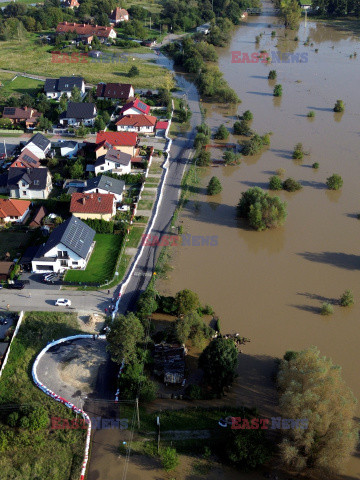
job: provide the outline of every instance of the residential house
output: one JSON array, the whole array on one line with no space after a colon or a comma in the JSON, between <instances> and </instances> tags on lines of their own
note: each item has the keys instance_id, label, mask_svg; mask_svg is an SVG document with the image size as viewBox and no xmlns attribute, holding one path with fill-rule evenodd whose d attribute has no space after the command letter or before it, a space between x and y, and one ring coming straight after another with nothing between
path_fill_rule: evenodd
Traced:
<instances>
[{"instance_id":1,"label":"residential house","mask_svg":"<svg viewBox=\"0 0 360 480\"><path fill-rule=\"evenodd\" d=\"M47 199L52 189L52 184L50 172L46 167L36 168L16 168L9 168L8 174L7 187L11 197L22 199Z\"/></svg>"},{"instance_id":2,"label":"residential house","mask_svg":"<svg viewBox=\"0 0 360 480\"><path fill-rule=\"evenodd\" d=\"M66 21L58 24L56 30L56 34L59 35L71 32L75 32L78 36L84 43L91 44L94 36L95 36L102 42L108 41L110 39L116 39L116 34L115 30L111 27L100 26L96 25L71 23Z\"/></svg>"},{"instance_id":3,"label":"residential house","mask_svg":"<svg viewBox=\"0 0 360 480\"><path fill-rule=\"evenodd\" d=\"M29 149L25 148L21 153L17 159L11 164L10 168L18 167L19 168L38 168L41 166L39 158L30 151Z\"/></svg>"},{"instance_id":4,"label":"residential house","mask_svg":"<svg viewBox=\"0 0 360 480\"><path fill-rule=\"evenodd\" d=\"M121 202L123 197L123 193L125 189L125 183L123 180L117 179L112 178L105 175L101 175L87 180L86 185L83 189L83 193L92 193L99 194L97 193L106 194L113 194L116 202Z\"/></svg>"},{"instance_id":5,"label":"residential house","mask_svg":"<svg viewBox=\"0 0 360 480\"><path fill-rule=\"evenodd\" d=\"M25 124L25 128L33 128L37 124L40 117L42 114L35 109L26 106L22 108L16 107L5 107L3 113L2 118L7 118L15 125L21 124L21 123Z\"/></svg>"},{"instance_id":6,"label":"residential house","mask_svg":"<svg viewBox=\"0 0 360 480\"><path fill-rule=\"evenodd\" d=\"M114 194L88 193L82 193L76 192L71 195L70 211L73 215L81 219L103 219L108 221L116 214L116 204Z\"/></svg>"},{"instance_id":7,"label":"residential house","mask_svg":"<svg viewBox=\"0 0 360 480\"><path fill-rule=\"evenodd\" d=\"M134 158L132 155L115 149L109 149L105 154L101 156L96 160L95 167L95 175L106 172L117 173L115 174L121 175L131 173L131 165Z\"/></svg>"},{"instance_id":8,"label":"residential house","mask_svg":"<svg viewBox=\"0 0 360 480\"><path fill-rule=\"evenodd\" d=\"M53 230L46 243L39 248L32 262L32 271L36 273L41 273L49 271L58 272L67 269L85 269L94 247L95 243L94 241L95 231L79 219L74 216L72 216Z\"/></svg>"},{"instance_id":9,"label":"residential house","mask_svg":"<svg viewBox=\"0 0 360 480\"><path fill-rule=\"evenodd\" d=\"M160 376L164 383L176 384L183 383L185 376L185 360L186 350L185 345L160 343L155 345L154 356L154 374Z\"/></svg>"},{"instance_id":10,"label":"residential house","mask_svg":"<svg viewBox=\"0 0 360 480\"><path fill-rule=\"evenodd\" d=\"M117 131L123 131L136 132L144 134L155 134L155 127L157 120L155 116L139 114L128 114L120 117L116 123Z\"/></svg>"},{"instance_id":11,"label":"residential house","mask_svg":"<svg viewBox=\"0 0 360 480\"><path fill-rule=\"evenodd\" d=\"M169 122L165 121L158 121L155 128L156 136L158 136L165 137L169 126Z\"/></svg>"},{"instance_id":12,"label":"residential house","mask_svg":"<svg viewBox=\"0 0 360 480\"><path fill-rule=\"evenodd\" d=\"M120 111L120 115L139 114L143 114L148 115L150 112L150 106L139 100L141 99L137 98L136 98L122 107Z\"/></svg>"},{"instance_id":13,"label":"residential house","mask_svg":"<svg viewBox=\"0 0 360 480\"><path fill-rule=\"evenodd\" d=\"M66 157L71 158L77 155L79 148L79 143L75 141L65 141L60 144L60 153L62 157Z\"/></svg>"},{"instance_id":14,"label":"residential house","mask_svg":"<svg viewBox=\"0 0 360 480\"><path fill-rule=\"evenodd\" d=\"M57 79L46 79L44 89L47 98L54 99L59 99L65 93L69 99L70 96L74 87L77 87L80 91L83 96L85 93L85 80L81 77L72 76L70 77L61 77Z\"/></svg>"},{"instance_id":15,"label":"residential house","mask_svg":"<svg viewBox=\"0 0 360 480\"><path fill-rule=\"evenodd\" d=\"M45 136L40 133L36 133L26 144L22 150L23 152L26 148L28 150L39 159L45 159L51 148L51 142Z\"/></svg>"},{"instance_id":16,"label":"residential house","mask_svg":"<svg viewBox=\"0 0 360 480\"><path fill-rule=\"evenodd\" d=\"M116 7L111 13L109 18L109 22L112 23L117 24L123 22L129 21L129 15L128 11L119 7Z\"/></svg>"},{"instance_id":17,"label":"residential house","mask_svg":"<svg viewBox=\"0 0 360 480\"><path fill-rule=\"evenodd\" d=\"M4 223L12 222L21 223L25 220L29 212L31 202L26 200L8 199L4 199L0 198L0 221Z\"/></svg>"},{"instance_id":18,"label":"residential house","mask_svg":"<svg viewBox=\"0 0 360 480\"><path fill-rule=\"evenodd\" d=\"M38 228L42 226L42 223L41 223L45 217L46 217L47 213L46 209L42 206L40 206L35 213L35 214L32 221L30 222L29 227L32 228Z\"/></svg>"},{"instance_id":19,"label":"residential house","mask_svg":"<svg viewBox=\"0 0 360 480\"><path fill-rule=\"evenodd\" d=\"M10 274L14 267L14 262L4 261L0 261L0 280L5 281L9 279Z\"/></svg>"},{"instance_id":20,"label":"residential house","mask_svg":"<svg viewBox=\"0 0 360 480\"><path fill-rule=\"evenodd\" d=\"M66 0L61 2L61 6L65 8L72 8L70 9L78 8L80 5L78 1L76 0Z\"/></svg>"},{"instance_id":21,"label":"residential house","mask_svg":"<svg viewBox=\"0 0 360 480\"><path fill-rule=\"evenodd\" d=\"M97 133L96 141L96 145L95 150L96 158L105 155L108 150L113 149L118 150L122 152L130 154L132 156L136 156L138 148L137 148L139 143L138 134L134 132L107 132L101 131Z\"/></svg>"},{"instance_id":22,"label":"residential house","mask_svg":"<svg viewBox=\"0 0 360 480\"><path fill-rule=\"evenodd\" d=\"M102 83L98 83L96 93L97 98L102 99L107 99L128 101L130 98L134 97L134 89L131 84L109 83L108 84Z\"/></svg>"},{"instance_id":23,"label":"residential house","mask_svg":"<svg viewBox=\"0 0 360 480\"><path fill-rule=\"evenodd\" d=\"M60 116L60 124L66 126L72 126L77 127L81 125L88 126L93 126L97 115L97 110L95 104L91 103L69 102L66 112L63 112Z\"/></svg>"}]
</instances>

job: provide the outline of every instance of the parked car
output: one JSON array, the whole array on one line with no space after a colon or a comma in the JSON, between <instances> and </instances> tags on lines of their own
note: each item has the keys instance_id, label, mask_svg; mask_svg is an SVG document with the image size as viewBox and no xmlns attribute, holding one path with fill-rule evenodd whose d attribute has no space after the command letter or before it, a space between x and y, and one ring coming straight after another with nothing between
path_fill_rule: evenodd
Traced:
<instances>
[{"instance_id":1,"label":"parked car","mask_svg":"<svg viewBox=\"0 0 360 480\"><path fill-rule=\"evenodd\" d=\"M17 281L13 282L15 283L8 284L8 288L11 289L22 289L26 286L25 285L22 281L17 280Z\"/></svg>"},{"instance_id":2,"label":"parked car","mask_svg":"<svg viewBox=\"0 0 360 480\"><path fill-rule=\"evenodd\" d=\"M71 305L71 301L68 299L60 298L56 300L55 305L58 306L63 306L70 307Z\"/></svg>"},{"instance_id":3,"label":"parked car","mask_svg":"<svg viewBox=\"0 0 360 480\"><path fill-rule=\"evenodd\" d=\"M4 325L8 324L8 321L6 319L2 318L0 318L0 325Z\"/></svg>"}]
</instances>

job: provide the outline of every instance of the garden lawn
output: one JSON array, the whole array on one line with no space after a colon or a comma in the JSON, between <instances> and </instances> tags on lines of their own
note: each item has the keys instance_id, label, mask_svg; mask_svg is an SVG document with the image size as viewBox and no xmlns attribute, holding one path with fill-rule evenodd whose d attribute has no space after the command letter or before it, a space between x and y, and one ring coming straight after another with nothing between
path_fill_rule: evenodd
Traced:
<instances>
[{"instance_id":1,"label":"garden lawn","mask_svg":"<svg viewBox=\"0 0 360 480\"><path fill-rule=\"evenodd\" d=\"M9 251L11 260L15 258L18 254L22 254L25 250L29 243L32 237L32 232L27 233L22 231L9 231L5 230L0 230L0 259Z\"/></svg>"},{"instance_id":2,"label":"garden lawn","mask_svg":"<svg viewBox=\"0 0 360 480\"><path fill-rule=\"evenodd\" d=\"M69 419L74 418L73 413L68 408L46 395L32 383L31 370L34 359L41 350L50 341L81 332L78 327L76 313L42 312L28 312L13 343L7 364L2 375L0 385L0 430L2 438L7 441L0 454L0 466L1 478L29 480L33 479L72 480L78 480L85 446L85 430L51 430L47 427L32 432L29 428L8 427L7 423L8 415L12 412L16 412L21 405L26 405L31 409L35 407L41 408L43 414L49 418L53 416ZM20 417L24 414L19 412Z\"/></svg>"},{"instance_id":3,"label":"garden lawn","mask_svg":"<svg viewBox=\"0 0 360 480\"><path fill-rule=\"evenodd\" d=\"M96 241L96 245L85 270L68 270L65 279L66 281L86 283L87 282L91 282L103 284L107 280L111 280L114 274L116 264L121 247L123 237L121 235L103 234L96 234L94 240Z\"/></svg>"},{"instance_id":4,"label":"garden lawn","mask_svg":"<svg viewBox=\"0 0 360 480\"><path fill-rule=\"evenodd\" d=\"M26 77L18 76L13 80L6 80L0 90L0 94L6 95L15 94L13 93L24 94L35 95L40 92L44 85L44 81L31 79ZM0 72L0 78L2 75ZM13 73L11 77L14 77Z\"/></svg>"},{"instance_id":5,"label":"garden lawn","mask_svg":"<svg viewBox=\"0 0 360 480\"><path fill-rule=\"evenodd\" d=\"M134 227L133 225L130 232L128 237L128 241L126 244L127 247L131 247L136 248L138 245L140 241L142 235L145 229L145 227Z\"/></svg>"}]
</instances>

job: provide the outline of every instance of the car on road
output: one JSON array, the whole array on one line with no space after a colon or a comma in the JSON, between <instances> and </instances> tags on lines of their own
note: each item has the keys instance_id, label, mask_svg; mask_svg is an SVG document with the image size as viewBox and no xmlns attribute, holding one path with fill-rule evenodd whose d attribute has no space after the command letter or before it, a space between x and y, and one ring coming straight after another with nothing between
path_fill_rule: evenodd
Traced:
<instances>
[{"instance_id":1,"label":"car on road","mask_svg":"<svg viewBox=\"0 0 360 480\"><path fill-rule=\"evenodd\" d=\"M23 289L25 286L24 282L18 280L13 283L9 283L8 286L9 289Z\"/></svg>"},{"instance_id":2,"label":"car on road","mask_svg":"<svg viewBox=\"0 0 360 480\"><path fill-rule=\"evenodd\" d=\"M63 306L70 307L71 305L71 301L68 299L60 298L56 300L55 305L58 306Z\"/></svg>"}]
</instances>

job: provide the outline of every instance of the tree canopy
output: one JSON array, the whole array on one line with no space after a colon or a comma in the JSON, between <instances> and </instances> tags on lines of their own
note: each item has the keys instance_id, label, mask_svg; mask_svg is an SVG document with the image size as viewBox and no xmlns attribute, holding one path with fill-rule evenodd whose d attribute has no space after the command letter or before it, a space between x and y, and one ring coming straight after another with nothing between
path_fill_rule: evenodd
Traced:
<instances>
[{"instance_id":1,"label":"tree canopy","mask_svg":"<svg viewBox=\"0 0 360 480\"><path fill-rule=\"evenodd\" d=\"M144 338L144 329L139 319L133 314L133 313L129 313L126 315L120 315L116 317L111 324L111 328L107 335L108 344L107 348L111 355L113 361L119 364L124 360L126 364L131 364L137 362L137 349L138 343L142 342Z\"/></svg>"}]
</instances>

